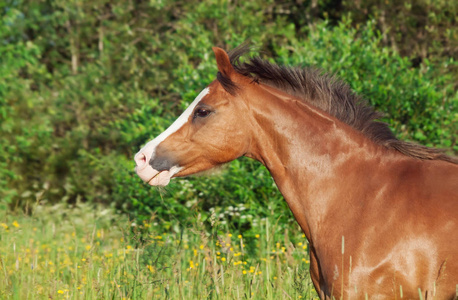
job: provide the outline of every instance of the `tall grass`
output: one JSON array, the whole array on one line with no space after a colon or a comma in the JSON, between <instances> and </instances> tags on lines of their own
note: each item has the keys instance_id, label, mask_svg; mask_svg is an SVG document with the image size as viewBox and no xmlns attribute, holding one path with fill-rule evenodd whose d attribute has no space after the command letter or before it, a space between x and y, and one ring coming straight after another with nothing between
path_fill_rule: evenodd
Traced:
<instances>
[{"instance_id":1,"label":"tall grass","mask_svg":"<svg viewBox=\"0 0 458 300\"><path fill-rule=\"evenodd\" d=\"M81 204L71 208L63 204L52 206L35 206L31 214L12 214L6 211L0 211L0 298L15 299L226 299L309 299L317 298L308 274L309 255L305 238L299 230L287 232L276 232L273 220L267 219L259 223L258 233L253 237L244 237L236 233L220 232L215 222L210 232L204 230L204 225L197 219L193 228L182 228L165 234L154 218L142 224L134 224L124 216L116 215L113 210Z\"/></svg>"}]
</instances>

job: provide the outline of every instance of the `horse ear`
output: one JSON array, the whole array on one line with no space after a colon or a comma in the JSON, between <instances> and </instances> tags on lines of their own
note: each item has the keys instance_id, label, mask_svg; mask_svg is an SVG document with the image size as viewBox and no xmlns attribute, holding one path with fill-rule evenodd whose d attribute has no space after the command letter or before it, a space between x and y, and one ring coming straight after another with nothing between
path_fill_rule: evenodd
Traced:
<instances>
[{"instance_id":1,"label":"horse ear","mask_svg":"<svg viewBox=\"0 0 458 300\"><path fill-rule=\"evenodd\" d=\"M218 70L224 75L228 77L234 72L234 69L230 61L230 59L228 55L225 50L222 49L217 47L213 47L212 49L213 49L216 59Z\"/></svg>"}]
</instances>

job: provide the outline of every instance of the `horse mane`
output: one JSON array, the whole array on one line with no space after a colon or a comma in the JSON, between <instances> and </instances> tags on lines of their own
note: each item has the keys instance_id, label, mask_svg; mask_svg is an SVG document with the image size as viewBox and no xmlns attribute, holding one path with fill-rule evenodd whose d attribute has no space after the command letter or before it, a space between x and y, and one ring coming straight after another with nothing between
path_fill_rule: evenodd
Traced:
<instances>
[{"instance_id":1,"label":"horse mane","mask_svg":"<svg viewBox=\"0 0 458 300\"><path fill-rule=\"evenodd\" d=\"M376 120L383 116L381 113L377 112L361 97L354 93L348 85L334 76L324 74L318 69L280 66L269 62L258 57L252 57L241 63L240 57L251 50L247 44L243 44L228 53L232 64L236 72L253 79L255 82L265 84L297 97L303 101L326 112L361 132L376 143L395 150L414 158L425 160L442 160L458 164L458 159L445 154L443 149L437 149L399 140L394 135L387 124ZM218 72L217 79L229 93L236 94L239 88L231 79Z\"/></svg>"}]
</instances>

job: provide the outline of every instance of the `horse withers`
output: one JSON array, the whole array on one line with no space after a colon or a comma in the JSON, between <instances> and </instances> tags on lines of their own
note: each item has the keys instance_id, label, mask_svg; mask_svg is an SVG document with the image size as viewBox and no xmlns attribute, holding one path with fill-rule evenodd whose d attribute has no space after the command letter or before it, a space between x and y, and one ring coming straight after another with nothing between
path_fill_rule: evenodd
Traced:
<instances>
[{"instance_id":1,"label":"horse withers","mask_svg":"<svg viewBox=\"0 0 458 300\"><path fill-rule=\"evenodd\" d=\"M166 186L171 178L191 175L245 156L258 160L267 167L310 243L310 272L315 288L322 299L357 299L367 297L371 299L408 299L421 297L425 299L455 299L458 280L458 160L445 154L439 150L401 141L395 138L386 124L374 120L380 116L342 82L313 70L278 66L255 57L240 64L239 57L249 49L240 46L229 54L219 48L214 48L218 70L216 80L203 90L178 119L164 132L144 146L135 156L137 174L146 182L154 186Z\"/></svg>"}]
</instances>

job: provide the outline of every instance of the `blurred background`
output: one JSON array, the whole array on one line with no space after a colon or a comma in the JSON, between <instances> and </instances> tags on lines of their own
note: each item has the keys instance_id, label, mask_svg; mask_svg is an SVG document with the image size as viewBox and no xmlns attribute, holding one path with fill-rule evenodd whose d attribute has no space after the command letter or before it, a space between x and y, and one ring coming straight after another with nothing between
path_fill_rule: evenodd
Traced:
<instances>
[{"instance_id":1,"label":"blurred background","mask_svg":"<svg viewBox=\"0 0 458 300\"><path fill-rule=\"evenodd\" d=\"M318 0L270 1L207 0L93 1L69 0L7 0L0 3L0 211L6 216L20 213L31 214L39 206L66 205L71 208L81 204L110 208L117 215L138 223L154 219L155 224L162 232L177 232L196 223L209 230L217 221L219 230L255 236L261 223L270 220L276 223L280 232L297 225L267 171L257 162L243 158L232 162L214 175L173 180L166 189L158 189L145 185L134 172L133 156L143 144L163 131L216 75L216 66L211 47L218 46L230 50L248 39L256 49L255 54L279 64L316 67L340 77L381 112L398 138L447 149L449 154L457 155L458 109L458 33L457 28L458 2L443 0L374 1Z\"/></svg>"},{"instance_id":2,"label":"blurred background","mask_svg":"<svg viewBox=\"0 0 458 300\"><path fill-rule=\"evenodd\" d=\"M190 211L207 214L210 207L223 211L228 207L244 203L258 215L266 214L267 205L283 205L270 177L258 163L243 159L230 164L227 170L216 176L174 180L166 190L161 191L144 185L134 173L133 156L144 143L163 131L197 94L215 78L216 68L211 46L232 48L249 39L262 56L280 64L317 67L339 76L380 111L386 113L386 120L399 138L446 149L452 154L458 152L457 137L458 109L457 88L457 3L453 1L344 1L340 0L252 1L61 1L7 1L0 5L2 16L0 24L0 207L23 208L29 202L48 203L86 201L114 205L122 212L141 218L156 214L166 222L172 215L182 221L188 218ZM232 225L250 227L248 219Z\"/></svg>"}]
</instances>

